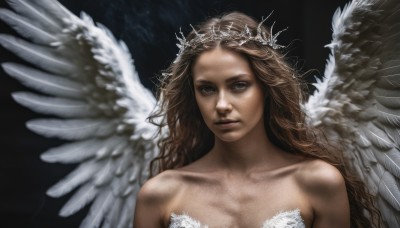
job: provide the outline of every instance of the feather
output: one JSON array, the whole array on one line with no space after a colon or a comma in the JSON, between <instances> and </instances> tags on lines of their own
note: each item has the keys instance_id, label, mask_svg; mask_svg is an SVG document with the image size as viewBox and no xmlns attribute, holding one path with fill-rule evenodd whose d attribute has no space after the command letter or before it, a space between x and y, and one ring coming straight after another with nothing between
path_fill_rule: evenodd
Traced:
<instances>
[{"instance_id":1,"label":"feather","mask_svg":"<svg viewBox=\"0 0 400 228\"><path fill-rule=\"evenodd\" d=\"M369 123L368 128L365 133L374 146L380 150L386 151L392 149L394 146L387 134L383 130L372 124L370 124Z\"/></svg>"},{"instance_id":2,"label":"feather","mask_svg":"<svg viewBox=\"0 0 400 228\"><path fill-rule=\"evenodd\" d=\"M68 59L62 59L62 55L56 54L54 50L50 48L36 45L8 35L0 34L0 45L9 50L21 58L50 72L56 74L61 72L66 75L70 74L76 71L76 66L72 65Z\"/></svg>"},{"instance_id":3,"label":"feather","mask_svg":"<svg viewBox=\"0 0 400 228\"><path fill-rule=\"evenodd\" d=\"M400 114L398 111L398 110L389 109L385 107L378 104L376 105L379 111L378 121L388 126L395 127L400 127Z\"/></svg>"},{"instance_id":4,"label":"feather","mask_svg":"<svg viewBox=\"0 0 400 228\"><path fill-rule=\"evenodd\" d=\"M46 94L63 97L81 99L86 96L82 89L82 85L69 79L39 71L21 64L11 63L3 63L2 66L5 72L11 76L19 80L23 84L34 89Z\"/></svg>"},{"instance_id":5,"label":"feather","mask_svg":"<svg viewBox=\"0 0 400 228\"><path fill-rule=\"evenodd\" d=\"M6 0L7 2L10 6L12 8L18 13L26 18L31 22L36 24L42 28L46 28L47 31L52 32L60 31L61 29L61 24L57 24L55 20L54 19L49 17L48 12L47 12L40 7L35 6L34 4L35 2L39 3L38 0L34 1L12 0Z\"/></svg>"},{"instance_id":6,"label":"feather","mask_svg":"<svg viewBox=\"0 0 400 228\"><path fill-rule=\"evenodd\" d=\"M389 90L377 88L374 92L375 92L375 96L377 101L381 104L385 106L386 108L399 109L400 109L400 96L398 91L394 90Z\"/></svg>"},{"instance_id":7,"label":"feather","mask_svg":"<svg viewBox=\"0 0 400 228\"><path fill-rule=\"evenodd\" d=\"M38 44L45 45L56 42L59 39L53 35L33 25L32 26L32 21L28 21L25 19L8 10L4 9L0 9L0 19L7 23L8 24L15 30L19 33L26 38L30 39L34 42Z\"/></svg>"},{"instance_id":8,"label":"feather","mask_svg":"<svg viewBox=\"0 0 400 228\"><path fill-rule=\"evenodd\" d=\"M355 141L357 144L361 149L362 150L369 148L371 146L371 142L362 134L365 129L356 129L355 140Z\"/></svg>"},{"instance_id":9,"label":"feather","mask_svg":"<svg viewBox=\"0 0 400 228\"><path fill-rule=\"evenodd\" d=\"M369 190L372 194L380 196L379 195L379 185L381 181L381 177L385 171L384 170L382 166L378 163L373 166L371 166L371 168L368 173L365 173L365 177L361 179L363 180L368 184Z\"/></svg>"},{"instance_id":10,"label":"feather","mask_svg":"<svg viewBox=\"0 0 400 228\"><path fill-rule=\"evenodd\" d=\"M93 109L89 107L91 106L84 102L75 100L71 100L62 98L57 98L42 96L27 92L17 92L12 94L13 99L17 101L18 103L35 111L39 113L55 115L59 117L72 118L84 118L93 117L99 114Z\"/></svg>"},{"instance_id":11,"label":"feather","mask_svg":"<svg viewBox=\"0 0 400 228\"><path fill-rule=\"evenodd\" d=\"M393 215L393 212L391 211L395 210L392 206L383 199L379 197L377 200L378 204L379 209L380 207L380 212L382 216L382 220L385 221L386 225L386 227L400 227L400 217L397 215Z\"/></svg>"},{"instance_id":12,"label":"feather","mask_svg":"<svg viewBox=\"0 0 400 228\"><path fill-rule=\"evenodd\" d=\"M380 79L377 84L377 86L384 88L391 89L396 89L400 87L400 74L393 74L395 75L390 75L382 77Z\"/></svg>"},{"instance_id":13,"label":"feather","mask_svg":"<svg viewBox=\"0 0 400 228\"><path fill-rule=\"evenodd\" d=\"M131 147L126 147L124 153L122 160L121 158L117 165L117 169L115 171L115 175L117 176L121 176L128 168L131 165L132 161L131 155L135 153L132 152L134 152Z\"/></svg>"},{"instance_id":14,"label":"feather","mask_svg":"<svg viewBox=\"0 0 400 228\"><path fill-rule=\"evenodd\" d=\"M400 60L398 60L394 62L394 66L389 63L386 63L380 71L379 73L383 75L378 79L377 83L377 87L379 88L392 89L398 89L400 86L400 72L399 74L400 68Z\"/></svg>"},{"instance_id":15,"label":"feather","mask_svg":"<svg viewBox=\"0 0 400 228\"><path fill-rule=\"evenodd\" d=\"M121 156L127 148L128 144L127 146L128 143L123 143L125 144L121 144L117 147L115 147L111 153L111 156L114 158Z\"/></svg>"},{"instance_id":16,"label":"feather","mask_svg":"<svg viewBox=\"0 0 400 228\"><path fill-rule=\"evenodd\" d=\"M67 20L77 22L79 22L77 17L72 13L68 10L61 4L57 1L41 0L36 0L31 2L31 5L35 7L38 11L46 15L47 19L48 18L55 23L61 26L65 26L65 21ZM10 1L14 1L16 0L12 0ZM9 1L11 0L6 0Z\"/></svg>"},{"instance_id":17,"label":"feather","mask_svg":"<svg viewBox=\"0 0 400 228\"><path fill-rule=\"evenodd\" d=\"M114 175L115 164L114 166L115 161L111 159L109 159L99 172L97 172L94 176L93 184L97 187L100 187L105 185L111 182L112 178Z\"/></svg>"},{"instance_id":18,"label":"feather","mask_svg":"<svg viewBox=\"0 0 400 228\"><path fill-rule=\"evenodd\" d=\"M387 172L385 172L379 185L379 190L380 194L393 208L399 212L400 212L400 189L395 180L391 174Z\"/></svg>"},{"instance_id":19,"label":"feather","mask_svg":"<svg viewBox=\"0 0 400 228\"><path fill-rule=\"evenodd\" d=\"M378 159L379 163L383 165L389 172L395 176L400 179L400 152L398 148L392 148L392 149L386 152L378 152L375 154L377 159Z\"/></svg>"},{"instance_id":20,"label":"feather","mask_svg":"<svg viewBox=\"0 0 400 228\"><path fill-rule=\"evenodd\" d=\"M111 206L115 199L111 191L103 190L100 195L96 197L95 201L92 205L88 215L86 216L81 225L82 228L88 228L99 227L100 224L103 219L103 216L108 213L111 207Z\"/></svg>"},{"instance_id":21,"label":"feather","mask_svg":"<svg viewBox=\"0 0 400 228\"><path fill-rule=\"evenodd\" d=\"M137 188L134 190L136 190L140 189L135 187L141 187L136 183L130 182L129 179L133 170L133 168L131 165L127 170L127 171L121 174L121 175L114 178L113 179L111 183L111 187L114 194L114 195L118 196L122 198L126 198L128 194L130 193L126 194L129 190L129 189L133 187Z\"/></svg>"},{"instance_id":22,"label":"feather","mask_svg":"<svg viewBox=\"0 0 400 228\"><path fill-rule=\"evenodd\" d=\"M74 171L69 174L63 179L53 186L46 192L48 196L56 197L60 197L68 193L81 184L91 179L94 173L95 174L101 167L101 163L95 163L92 161L81 163Z\"/></svg>"},{"instance_id":23,"label":"feather","mask_svg":"<svg viewBox=\"0 0 400 228\"><path fill-rule=\"evenodd\" d=\"M117 228L132 227L133 227L133 224L132 215L134 211L134 206L136 203L136 198L134 197L130 197L128 198L127 198L124 206L120 215L119 214L119 219L118 223ZM137 194L136 192L135 194Z\"/></svg>"},{"instance_id":24,"label":"feather","mask_svg":"<svg viewBox=\"0 0 400 228\"><path fill-rule=\"evenodd\" d=\"M394 128L391 126L383 126L383 129L388 135L392 141L396 146L398 148L400 148L400 128Z\"/></svg>"},{"instance_id":25,"label":"feather","mask_svg":"<svg viewBox=\"0 0 400 228\"><path fill-rule=\"evenodd\" d=\"M112 207L107 214L104 219L104 221L102 225L102 228L116 228L116 226L114 225L118 224L120 215L121 215L123 207L125 206L122 199L120 198L116 198L115 202L113 203Z\"/></svg>"},{"instance_id":26,"label":"feather","mask_svg":"<svg viewBox=\"0 0 400 228\"><path fill-rule=\"evenodd\" d=\"M112 153L115 149L115 148L119 148L122 146L120 145L116 145L112 148L104 147L96 152L96 156L95 159L98 160L108 159ZM125 144L126 146L126 143L122 142L124 146Z\"/></svg>"},{"instance_id":27,"label":"feather","mask_svg":"<svg viewBox=\"0 0 400 228\"><path fill-rule=\"evenodd\" d=\"M90 183L88 183L80 188L68 201L62 208L59 213L59 215L63 217L67 217L75 213L91 202L92 202L94 198L95 198L99 191L99 189L95 187Z\"/></svg>"},{"instance_id":28,"label":"feather","mask_svg":"<svg viewBox=\"0 0 400 228\"><path fill-rule=\"evenodd\" d=\"M100 151L105 150L110 150L114 147L120 142L124 142L126 140L122 137L115 136L107 139L93 139L81 141L76 142L63 145L59 147L53 148L47 151L41 155L41 159L47 162L51 163L58 162L66 164L81 162L93 157Z\"/></svg>"},{"instance_id":29,"label":"feather","mask_svg":"<svg viewBox=\"0 0 400 228\"><path fill-rule=\"evenodd\" d=\"M130 174L129 181L129 183L135 183L137 180L139 176L140 171L143 171L141 170L143 165L144 164L137 163L132 167L131 168L129 174Z\"/></svg>"},{"instance_id":30,"label":"feather","mask_svg":"<svg viewBox=\"0 0 400 228\"><path fill-rule=\"evenodd\" d=\"M379 111L373 106L369 106L371 107L366 107L358 113L357 118L360 121L364 122L368 122L373 120L377 118L379 114Z\"/></svg>"},{"instance_id":31,"label":"feather","mask_svg":"<svg viewBox=\"0 0 400 228\"><path fill-rule=\"evenodd\" d=\"M115 125L112 120L100 119L86 119L68 120L46 119L41 120L32 120L27 123L27 127L31 130L39 134L43 135L47 137L56 137L67 140L79 140L86 139L90 137L103 137L111 135L115 130Z\"/></svg>"},{"instance_id":32,"label":"feather","mask_svg":"<svg viewBox=\"0 0 400 228\"><path fill-rule=\"evenodd\" d=\"M378 162L374 153L372 149L370 148L368 148L360 150L356 147L354 150L355 153L357 151L359 155L359 159L363 162L361 163L364 164L364 167L369 169L371 165L376 163L377 162Z\"/></svg>"}]
</instances>

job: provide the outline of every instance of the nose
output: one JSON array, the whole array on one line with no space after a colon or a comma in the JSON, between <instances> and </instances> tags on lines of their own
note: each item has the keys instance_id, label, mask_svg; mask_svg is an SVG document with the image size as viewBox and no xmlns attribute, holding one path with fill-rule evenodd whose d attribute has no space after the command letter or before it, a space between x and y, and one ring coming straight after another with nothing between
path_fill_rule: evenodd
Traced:
<instances>
[{"instance_id":1,"label":"nose","mask_svg":"<svg viewBox=\"0 0 400 228\"><path fill-rule=\"evenodd\" d=\"M216 109L218 113L227 113L231 111L232 110L232 106L228 98L224 92L221 92L218 97L217 103L216 105Z\"/></svg>"}]
</instances>

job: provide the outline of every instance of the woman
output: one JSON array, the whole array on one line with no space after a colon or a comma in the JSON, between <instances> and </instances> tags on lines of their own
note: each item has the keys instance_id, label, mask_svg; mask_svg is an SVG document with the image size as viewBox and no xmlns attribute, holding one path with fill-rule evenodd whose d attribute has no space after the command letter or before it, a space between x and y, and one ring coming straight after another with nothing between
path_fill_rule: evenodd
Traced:
<instances>
[{"instance_id":1,"label":"woman","mask_svg":"<svg viewBox=\"0 0 400 228\"><path fill-rule=\"evenodd\" d=\"M166 116L163 124L168 124L170 133L161 143L161 155L152 162L151 171L156 167L158 174L145 183L138 196L135 215L135 227L273 227L367 227L372 225L362 210L367 210L373 221L380 216L372 204L372 196L367 193L362 183L350 175L338 151L318 137L316 131L305 125L305 116L300 106L303 96L300 84L294 72L276 50L280 46L275 43L275 37L264 27L245 15L238 13L231 13L218 18L210 19L181 40L181 50L175 62L171 65L161 86L162 109L151 118Z\"/></svg>"}]
</instances>

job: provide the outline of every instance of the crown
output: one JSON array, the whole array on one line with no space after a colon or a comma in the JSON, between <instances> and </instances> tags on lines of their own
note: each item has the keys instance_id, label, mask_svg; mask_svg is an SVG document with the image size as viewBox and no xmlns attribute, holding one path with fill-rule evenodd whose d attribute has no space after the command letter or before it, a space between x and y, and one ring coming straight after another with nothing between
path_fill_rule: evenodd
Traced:
<instances>
[{"instance_id":1,"label":"crown","mask_svg":"<svg viewBox=\"0 0 400 228\"><path fill-rule=\"evenodd\" d=\"M199 44L203 44L209 42L227 39L236 40L239 42L239 45L242 45L250 41L254 41L260 44L265 46L269 46L274 49L284 48L284 46L277 44L277 38L286 28L274 34L273 33L274 22L270 28L270 34L266 36L266 33L262 31L262 26L265 21L270 17L272 13L264 19L258 24L257 33L254 37L246 24L244 30L240 32L231 30L233 22L229 25L227 31L222 31L218 28L216 29L213 25L211 32L205 33L199 33L191 24L192 30L195 34L195 37L188 41L185 37L181 30L180 32L180 36L176 35L178 41L177 45L179 49L175 62L179 59L186 49L192 49L196 48Z\"/></svg>"}]
</instances>

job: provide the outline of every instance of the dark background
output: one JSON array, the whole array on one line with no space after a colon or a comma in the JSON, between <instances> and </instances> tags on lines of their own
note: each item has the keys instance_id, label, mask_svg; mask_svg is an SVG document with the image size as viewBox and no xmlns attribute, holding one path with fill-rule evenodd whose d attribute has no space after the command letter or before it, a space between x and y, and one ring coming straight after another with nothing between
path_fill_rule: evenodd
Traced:
<instances>
[{"instance_id":1,"label":"dark background","mask_svg":"<svg viewBox=\"0 0 400 228\"><path fill-rule=\"evenodd\" d=\"M336 8L345 4L345 0L329 0L325 1L315 0L246 1L210 0L151 0L147 1L139 0L62 0L61 2L69 9L77 14L84 11L93 17L95 21L100 22L110 28L116 37L125 41L129 48L135 61L135 65L144 84L149 88L154 89L155 77L174 59L177 52L175 36L180 27L185 34L190 30L189 24L195 24L207 18L224 12L236 10L246 13L259 20L274 10L271 19L267 21L268 26L276 20L276 31L289 27L278 39L279 43L288 46L288 55L289 61L303 71L316 70L307 74L310 79L312 75L322 75L328 52L323 46L329 43L331 38L331 18ZM46 189L54 184L72 170L74 166L44 163L40 160L39 155L45 150L64 143L56 139L46 139L27 130L25 126L26 121L34 118L43 117L15 103L11 98L10 94L14 91L29 90L0 70L0 227L78 227L88 208L75 215L68 218L62 218L57 216L58 211L71 195L66 196L59 199L53 199L45 195ZM20 61L7 51L0 47L0 61ZM14 33L5 23L0 22L0 33ZM7 7L5 0L0 0L0 7Z\"/></svg>"}]
</instances>

